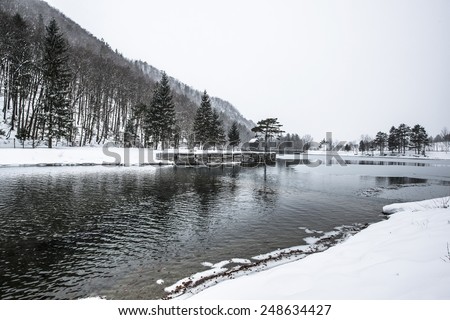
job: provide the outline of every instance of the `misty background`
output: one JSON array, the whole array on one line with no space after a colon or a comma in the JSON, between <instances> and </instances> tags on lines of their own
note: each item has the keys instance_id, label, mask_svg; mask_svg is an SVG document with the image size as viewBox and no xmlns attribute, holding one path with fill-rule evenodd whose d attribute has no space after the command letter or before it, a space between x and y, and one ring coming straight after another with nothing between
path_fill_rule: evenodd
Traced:
<instances>
[{"instance_id":1,"label":"misty background","mask_svg":"<svg viewBox=\"0 0 450 320\"><path fill-rule=\"evenodd\" d=\"M450 1L389 1L235 1L178 0L160 1L128 0L47 0L51 4L99 38L103 39L128 58L143 60L199 90L207 89L210 94L229 101L246 117L256 121L268 117L278 117L285 131L311 135L317 140L323 139L326 131L332 131L334 139L357 140L363 134L375 135L378 130L388 131L391 126L404 122L412 126L420 122L433 137L446 125L450 116L450 61Z\"/></svg>"}]
</instances>

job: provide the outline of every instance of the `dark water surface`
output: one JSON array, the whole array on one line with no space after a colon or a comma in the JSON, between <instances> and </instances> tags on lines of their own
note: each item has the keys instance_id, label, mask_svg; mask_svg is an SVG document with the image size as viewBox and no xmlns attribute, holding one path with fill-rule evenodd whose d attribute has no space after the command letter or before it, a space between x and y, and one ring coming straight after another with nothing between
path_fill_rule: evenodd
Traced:
<instances>
[{"instance_id":1,"label":"dark water surface","mask_svg":"<svg viewBox=\"0 0 450 320\"><path fill-rule=\"evenodd\" d=\"M309 236L301 227L329 232L337 226L359 223L370 223L382 220L381 207L394 201L379 197L361 196L360 191L369 188L408 184L423 185L422 191L411 188L410 197L417 200L428 197L428 193L436 197L449 195L450 167L445 165L433 166L391 166L372 164L310 168L304 165L288 167L279 161L277 167L259 168L218 168L130 167L0 168L0 299L73 299L99 295L114 299L153 299L163 297L163 288L193 273L205 270L201 263L236 258L247 258L274 250L303 244L303 238ZM165 280L164 286L156 284L157 279Z\"/></svg>"}]
</instances>

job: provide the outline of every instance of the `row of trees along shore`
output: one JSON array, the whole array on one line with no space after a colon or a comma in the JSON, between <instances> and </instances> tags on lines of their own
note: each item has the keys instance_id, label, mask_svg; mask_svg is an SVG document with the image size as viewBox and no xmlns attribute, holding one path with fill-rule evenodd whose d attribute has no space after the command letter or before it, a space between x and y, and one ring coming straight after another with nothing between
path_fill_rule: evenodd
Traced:
<instances>
[{"instance_id":1,"label":"row of trees along shore","mask_svg":"<svg viewBox=\"0 0 450 320\"><path fill-rule=\"evenodd\" d=\"M126 146L137 146L143 141L143 145L158 148L160 141L162 149L167 148L169 143L173 141L173 147L178 148L182 137L181 130L177 123L176 115L174 107L173 99L167 75L163 72L161 81L157 83L149 108L144 104L138 104L133 112L134 116L128 120L125 130L125 138ZM233 146L240 144L240 134L237 121L233 122L226 137L224 128L218 112L212 108L210 98L205 89L201 99L201 103L199 108L197 109L193 124L192 133L190 136L183 135L189 144L189 147L200 146L214 146L218 143L223 144L228 143ZM143 138L139 139L137 134L139 126L143 127L142 134Z\"/></svg>"},{"instance_id":2,"label":"row of trees along shore","mask_svg":"<svg viewBox=\"0 0 450 320\"><path fill-rule=\"evenodd\" d=\"M379 131L373 139L367 135L363 135L359 143L359 151L363 152L377 150L382 154L387 150L391 152L406 153L406 150L414 149L417 154L424 153L427 146L431 144L434 140L428 134L424 127L419 124L417 124L411 127L403 123L398 126L399 127L392 126L388 133ZM444 139L447 139L446 135L444 135Z\"/></svg>"},{"instance_id":3,"label":"row of trees along shore","mask_svg":"<svg viewBox=\"0 0 450 320\"><path fill-rule=\"evenodd\" d=\"M25 21L20 14L12 15L0 10L0 96L3 96L3 104L0 109L6 129L0 130L0 135L9 138L12 134L22 142L30 140L33 147L44 143L51 149L58 142L81 146L115 141L129 146L160 147L177 146L182 141L192 146L195 142L205 143L209 141L239 143L239 133L240 123L228 123L229 131L227 137L221 118L222 114L212 108L208 93L204 92L200 107L187 100L184 96L172 92L167 75L163 71L161 80L156 82L148 78L137 64L127 63L120 54L113 52L104 41L99 53L82 46L71 46L65 38L54 18L46 26L41 16L39 21Z\"/></svg>"}]
</instances>

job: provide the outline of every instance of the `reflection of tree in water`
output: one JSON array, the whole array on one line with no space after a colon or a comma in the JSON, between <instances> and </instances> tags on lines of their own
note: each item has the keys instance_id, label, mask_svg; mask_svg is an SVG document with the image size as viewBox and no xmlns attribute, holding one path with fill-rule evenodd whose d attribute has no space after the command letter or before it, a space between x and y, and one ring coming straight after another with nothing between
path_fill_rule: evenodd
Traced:
<instances>
[{"instance_id":1,"label":"reflection of tree in water","mask_svg":"<svg viewBox=\"0 0 450 320\"><path fill-rule=\"evenodd\" d=\"M203 245L207 246L223 227L223 218L233 222L242 215L271 214L273 210L277 195L277 181L268 172L265 181L260 168L220 167L187 169L161 168L146 171L141 168L115 168L103 171L63 171L53 170L31 176L18 176L0 182L0 191L3 197L0 207L0 215L6 218L1 221L0 263L4 271L0 276L0 291L13 289L17 297L42 298L55 298L56 291L59 298L79 298L88 294L87 290L113 287L117 280L116 275L123 276L123 270L132 273L135 268L144 264L150 268L164 257L177 256ZM246 208L254 208L256 198L257 209L250 211Z\"/></svg>"},{"instance_id":2,"label":"reflection of tree in water","mask_svg":"<svg viewBox=\"0 0 450 320\"><path fill-rule=\"evenodd\" d=\"M265 166L258 168L253 169L262 171L262 176L258 174L255 183L261 186L256 185L254 188L254 199L260 202L265 205L269 205L273 207L278 199L278 181L272 174L268 173L268 167ZM269 170L273 169L269 167Z\"/></svg>"},{"instance_id":3,"label":"reflection of tree in water","mask_svg":"<svg viewBox=\"0 0 450 320\"><path fill-rule=\"evenodd\" d=\"M375 178L377 185L384 185L388 186L393 185L397 185L416 184L425 184L429 181L426 179L417 178L405 177L383 177L377 176L379 177L375 177Z\"/></svg>"},{"instance_id":4,"label":"reflection of tree in water","mask_svg":"<svg viewBox=\"0 0 450 320\"><path fill-rule=\"evenodd\" d=\"M197 168L195 174L193 178L193 188L199 198L199 202L201 206L202 212L207 212L210 207L212 207L220 192L223 187L222 181L223 183L222 173L220 168Z\"/></svg>"},{"instance_id":5,"label":"reflection of tree in water","mask_svg":"<svg viewBox=\"0 0 450 320\"><path fill-rule=\"evenodd\" d=\"M238 186L237 182L239 178L240 172L240 166L233 166L227 170L227 175L230 179L229 180L229 189L232 195L235 195L237 190L238 190Z\"/></svg>"}]
</instances>

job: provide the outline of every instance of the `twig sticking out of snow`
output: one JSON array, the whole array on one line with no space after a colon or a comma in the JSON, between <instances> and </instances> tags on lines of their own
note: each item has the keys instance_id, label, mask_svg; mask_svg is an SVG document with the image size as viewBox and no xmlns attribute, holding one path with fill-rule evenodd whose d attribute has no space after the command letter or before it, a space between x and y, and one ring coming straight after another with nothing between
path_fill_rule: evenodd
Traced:
<instances>
[{"instance_id":1,"label":"twig sticking out of snow","mask_svg":"<svg viewBox=\"0 0 450 320\"><path fill-rule=\"evenodd\" d=\"M449 262L450 264L450 247L448 242L447 244L447 254L443 257L445 258L440 258L445 262Z\"/></svg>"}]
</instances>

